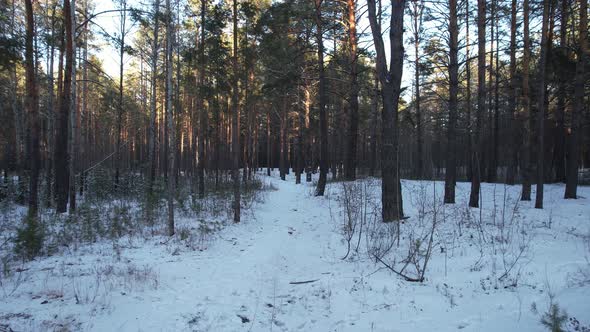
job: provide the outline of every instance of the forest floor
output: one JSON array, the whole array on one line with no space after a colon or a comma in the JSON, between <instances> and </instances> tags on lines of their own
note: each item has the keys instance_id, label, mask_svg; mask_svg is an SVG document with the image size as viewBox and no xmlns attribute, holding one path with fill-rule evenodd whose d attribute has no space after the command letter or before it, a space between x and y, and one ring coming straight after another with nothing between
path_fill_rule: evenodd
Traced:
<instances>
[{"instance_id":1,"label":"forest floor","mask_svg":"<svg viewBox=\"0 0 590 332\"><path fill-rule=\"evenodd\" d=\"M178 235L176 240L163 237L127 237L116 240L106 240L28 262L10 276L0 280L0 331L384 331L542 331L541 318L551 303L558 303L571 319L563 326L572 331L590 325L590 187L579 187L580 200L562 200L563 185L545 185L545 210L532 209L533 202L518 202L519 186L483 184L482 193L483 210L466 208L469 195L469 183L458 183L457 204L444 206L437 204L442 198L443 182L404 181L404 208L409 217L401 228L401 247L394 246L383 259L391 266L401 268L409 246L415 245L436 219L431 256L422 283L405 281L367 254L375 235L370 232L381 227L367 219L364 233L353 233L352 253L342 260L348 249L343 230L342 182L329 183L325 198L314 197L312 184L295 185L292 174L285 183L276 177L261 177L276 190L265 192L265 201L253 207L254 213L239 224L228 224L217 232L196 236ZM377 202L380 193L378 180L364 179L353 190ZM199 232L192 219L177 222ZM424 251L417 257L419 267L424 263ZM418 218L423 208L432 210ZM412 273L411 265L404 270Z\"/></svg>"}]
</instances>

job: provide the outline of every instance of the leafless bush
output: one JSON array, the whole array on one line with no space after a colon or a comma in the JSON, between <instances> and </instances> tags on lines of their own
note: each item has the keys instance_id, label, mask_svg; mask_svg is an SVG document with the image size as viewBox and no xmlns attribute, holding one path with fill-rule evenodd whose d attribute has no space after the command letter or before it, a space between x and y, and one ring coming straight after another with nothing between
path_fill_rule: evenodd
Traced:
<instances>
[{"instance_id":1,"label":"leafless bush","mask_svg":"<svg viewBox=\"0 0 590 332\"><path fill-rule=\"evenodd\" d=\"M342 221L342 226L341 230L347 245L347 249L346 253L342 259L348 258L353 249L354 254L358 254L364 229L369 222L369 219L374 219L376 216L373 202L374 198L371 183L367 181L361 182L341 182L342 194L338 199L340 206L340 217Z\"/></svg>"},{"instance_id":2,"label":"leafless bush","mask_svg":"<svg viewBox=\"0 0 590 332\"><path fill-rule=\"evenodd\" d=\"M338 199L339 217L341 221L341 231L347 246L346 259L351 252L358 253L361 246L361 237L365 237L365 249L370 259L382 264L387 268L407 281L423 282L428 263L433 252L435 232L438 224L445 215L441 213L442 203L436 204L436 191L430 199L424 187L417 188L414 205L418 207L418 215L407 222L402 220L390 223L383 223L380 218L378 197L374 194L377 188L373 182L367 181L341 184L341 193Z\"/></svg>"},{"instance_id":3,"label":"leafless bush","mask_svg":"<svg viewBox=\"0 0 590 332\"><path fill-rule=\"evenodd\" d=\"M421 182L417 191L411 196L416 196L418 211L416 218L411 218L408 222L398 221L396 226L399 227L399 231L402 235L402 238L397 237L397 250L387 257L380 257L374 253L374 258L385 266L390 270L407 281L416 282L424 282L427 268L433 252L434 244L434 238L437 227L444 219L443 204L437 201L436 192L436 183L433 181L433 192L431 197Z\"/></svg>"},{"instance_id":4,"label":"leafless bush","mask_svg":"<svg viewBox=\"0 0 590 332\"><path fill-rule=\"evenodd\" d=\"M522 270L526 262L527 255L533 238L533 231L532 226L529 220L520 217L519 208L519 199L508 195L508 186L503 186L502 200L500 208L500 214L499 218L495 212L492 216L492 222L488 223L487 232L488 241L490 244L491 256L494 261L498 255L501 261L499 273L492 271L495 275L499 275L496 280L503 283L507 286L517 286ZM494 193L494 206L498 205L497 204Z\"/></svg>"},{"instance_id":5,"label":"leafless bush","mask_svg":"<svg viewBox=\"0 0 590 332\"><path fill-rule=\"evenodd\" d=\"M509 186L503 185L503 191L499 193L495 184L492 194L491 206L471 210L472 215L468 219L472 222L468 225L475 230L477 236L472 236L473 241L480 251L480 256L471 269L478 271L490 263L492 277L489 282L494 283L493 288L499 288L501 283L504 287L517 287L523 269L528 261L528 255L534 235L534 228L531 220L520 216L520 200L517 194L510 195Z\"/></svg>"},{"instance_id":6,"label":"leafless bush","mask_svg":"<svg viewBox=\"0 0 590 332\"><path fill-rule=\"evenodd\" d=\"M365 235L367 253L370 259L375 260L383 259L387 255L388 255L395 246L398 230L398 225L394 223L383 223L375 213L375 218L367 225L366 236Z\"/></svg>"}]
</instances>

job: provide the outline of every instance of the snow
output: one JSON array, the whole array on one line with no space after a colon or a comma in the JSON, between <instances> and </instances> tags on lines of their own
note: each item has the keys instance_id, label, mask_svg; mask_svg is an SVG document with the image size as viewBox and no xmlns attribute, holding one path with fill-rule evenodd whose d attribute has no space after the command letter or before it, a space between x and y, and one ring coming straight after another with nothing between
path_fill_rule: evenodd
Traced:
<instances>
[{"instance_id":1,"label":"snow","mask_svg":"<svg viewBox=\"0 0 590 332\"><path fill-rule=\"evenodd\" d=\"M313 184L295 185L293 175L282 181L276 176L261 179L277 189L265 192L265 201L251 208L253 213L240 224L229 224L199 245L193 246L182 240L162 237L127 237L114 241L104 241L26 263L21 271L3 279L0 292L0 329L9 327L16 331L72 330L95 331L430 331L434 328L441 331L541 331L540 317L547 309L551 299L584 326L590 325L590 284L587 279L590 274L590 187L579 187L579 200L563 200L563 185L545 185L545 210L533 209L533 202L518 202L519 186L482 184L483 211L467 208L469 183L457 183L457 204L441 206L443 183L403 181L405 211L410 217L401 227L400 248L394 248L387 259L391 263L404 257L408 234L422 234L432 226L428 216L419 221L421 202L432 212L440 206L432 257L428 264L423 283L407 282L368 256L366 237L362 235L359 252L342 261L347 248L342 231L342 183L328 183L326 198L313 197ZM356 181L364 184L373 200L377 203L380 191L376 178ZM184 227L194 226L195 220L185 219L177 223ZM519 257L506 277L500 278L515 258Z\"/></svg>"}]
</instances>

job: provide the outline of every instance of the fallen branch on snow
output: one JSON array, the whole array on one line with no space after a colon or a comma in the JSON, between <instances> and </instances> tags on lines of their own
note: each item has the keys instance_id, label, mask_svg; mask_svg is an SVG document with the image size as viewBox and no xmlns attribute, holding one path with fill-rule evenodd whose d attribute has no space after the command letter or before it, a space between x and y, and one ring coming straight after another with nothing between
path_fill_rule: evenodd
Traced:
<instances>
[{"instance_id":1,"label":"fallen branch on snow","mask_svg":"<svg viewBox=\"0 0 590 332\"><path fill-rule=\"evenodd\" d=\"M410 277L396 270L391 266L385 262L380 258L376 255L373 256L386 267L393 272L399 276L405 279L405 281L412 282L423 282L424 280L424 278L422 277L420 278L416 278Z\"/></svg>"},{"instance_id":2,"label":"fallen branch on snow","mask_svg":"<svg viewBox=\"0 0 590 332\"><path fill-rule=\"evenodd\" d=\"M314 280L298 281L294 281L288 283L294 285L295 285L311 283L318 281L320 279L315 279Z\"/></svg>"}]
</instances>

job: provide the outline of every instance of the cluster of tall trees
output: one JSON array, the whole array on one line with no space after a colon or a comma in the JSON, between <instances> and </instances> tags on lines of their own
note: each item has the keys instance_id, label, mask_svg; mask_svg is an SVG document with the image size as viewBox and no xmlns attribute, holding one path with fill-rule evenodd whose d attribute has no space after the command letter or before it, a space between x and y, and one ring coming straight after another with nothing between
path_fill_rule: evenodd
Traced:
<instances>
[{"instance_id":1,"label":"cluster of tall trees","mask_svg":"<svg viewBox=\"0 0 590 332\"><path fill-rule=\"evenodd\" d=\"M319 171L315 195L323 195L330 172L333 179L354 180L360 175L382 176L382 217L385 222L404 218L401 177L420 179L445 178L445 203L454 203L456 181L471 181L470 207L479 207L481 181L522 185L522 200L530 200L532 183L537 185L535 207L542 208L544 182L566 182L564 198L576 198L579 169L590 165L588 80L589 64L587 0L458 0L438 1L416 0L366 0L286 0L272 3L265 0L155 0L140 4L117 0L109 10L95 11L93 0L0 0L0 73L2 77L0 149L4 182L16 180L23 204L27 198L31 214L36 214L40 203L61 212L76 211L76 201L88 188L87 180L99 167L111 173L113 194L122 190L128 178L138 175L146 181L146 195L152 195L158 183L166 182L169 233L174 235L174 198L180 178L188 180L195 195L201 198L231 176L234 220L240 222L240 194L258 169L278 167L282 180L292 170L298 183ZM118 55L118 78L113 78L97 55L101 40L107 40ZM115 33L97 23L99 16L115 16L119 22Z\"/></svg>"}]
</instances>

